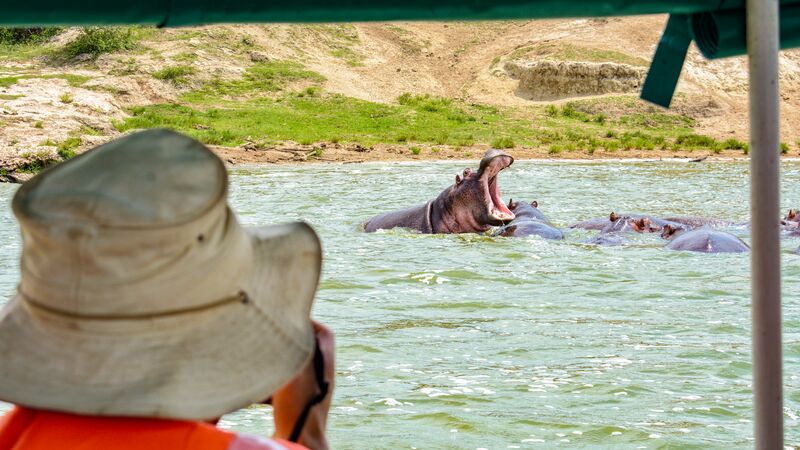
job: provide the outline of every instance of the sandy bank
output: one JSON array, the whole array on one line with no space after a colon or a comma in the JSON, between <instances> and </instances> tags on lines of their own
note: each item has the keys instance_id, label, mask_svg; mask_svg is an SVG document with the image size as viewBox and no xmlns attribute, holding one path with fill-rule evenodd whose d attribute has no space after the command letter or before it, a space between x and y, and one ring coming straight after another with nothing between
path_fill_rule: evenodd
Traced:
<instances>
[{"instance_id":1,"label":"sandy bank","mask_svg":"<svg viewBox=\"0 0 800 450\"><path fill-rule=\"evenodd\" d=\"M351 164L369 162L443 161L450 160L477 161L490 146L478 145L467 147L453 147L449 146L377 144L373 146L365 146L358 144L322 143L303 145L289 142L279 145L261 148L250 143L237 147L209 146L227 165L252 164L283 164L328 163ZM716 153L710 150L676 151L659 149L651 150L621 150L610 152L600 149L593 151L569 151L554 153L542 148L515 148L505 150L518 159L565 161L626 160L696 160L701 161L724 160L746 160L747 156L740 150L727 150ZM3 170L0 174L0 182L23 182L33 176L30 170L26 170L21 164L24 160L20 158L2 158L0 164ZM795 151L783 158L797 158Z\"/></svg>"}]
</instances>

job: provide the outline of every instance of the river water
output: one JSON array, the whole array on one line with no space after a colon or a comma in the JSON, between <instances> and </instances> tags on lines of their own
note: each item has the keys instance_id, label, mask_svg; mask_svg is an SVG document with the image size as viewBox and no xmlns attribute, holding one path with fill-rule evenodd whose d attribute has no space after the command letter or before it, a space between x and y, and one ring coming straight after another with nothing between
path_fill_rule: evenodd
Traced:
<instances>
[{"instance_id":1,"label":"river water","mask_svg":"<svg viewBox=\"0 0 800 450\"><path fill-rule=\"evenodd\" d=\"M691 254L664 250L658 236L635 236L629 246L601 248L581 243L592 235L578 230L561 242L466 235L429 236L397 230L364 235L358 225L376 213L417 204L438 194L468 163L465 162L236 167L232 171L231 202L243 223L257 225L294 220L308 220L322 237L325 257L323 278L313 315L337 332L337 386L329 426L333 449L389 448L747 448L752 446L749 256ZM518 161L499 176L504 199L539 200L540 208L558 226L615 211L706 216L748 221L747 163L735 162L691 164L676 162L562 162ZM800 239L783 240L785 413L787 444L800 445L800 275L800 257L792 254ZM9 208L0 210L0 304L12 295L18 276L19 236ZM223 427L264 434L272 431L270 407L250 407L225 416ZM800 162L783 162L782 209L800 206ZM16 187L0 184L0 201L7 206ZM749 243L746 229L733 231Z\"/></svg>"}]
</instances>

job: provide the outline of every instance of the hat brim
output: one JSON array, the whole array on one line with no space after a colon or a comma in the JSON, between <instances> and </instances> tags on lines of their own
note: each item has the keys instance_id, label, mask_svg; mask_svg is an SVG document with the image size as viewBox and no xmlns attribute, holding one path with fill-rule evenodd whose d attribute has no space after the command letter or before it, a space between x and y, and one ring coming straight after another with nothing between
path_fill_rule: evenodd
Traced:
<instances>
[{"instance_id":1,"label":"hat brim","mask_svg":"<svg viewBox=\"0 0 800 450\"><path fill-rule=\"evenodd\" d=\"M296 375L308 363L313 351L313 331L309 317L321 270L321 245L314 231L304 223L246 229L253 248L251 261L243 261L242 270L249 270L248 302L239 301L188 313L143 319L106 320L69 318L40 309L17 294L0 312L0 399L29 407L93 415L151 417L194 420L207 420L265 399Z\"/></svg>"}]
</instances>

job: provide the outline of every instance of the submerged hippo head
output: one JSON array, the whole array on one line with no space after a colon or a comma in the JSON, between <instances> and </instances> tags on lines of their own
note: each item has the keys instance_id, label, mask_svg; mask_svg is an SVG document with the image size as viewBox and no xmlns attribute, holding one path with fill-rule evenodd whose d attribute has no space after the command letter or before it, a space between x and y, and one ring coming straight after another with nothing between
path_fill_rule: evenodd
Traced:
<instances>
[{"instance_id":1,"label":"submerged hippo head","mask_svg":"<svg viewBox=\"0 0 800 450\"><path fill-rule=\"evenodd\" d=\"M514 222L518 222L524 220L530 220L539 221L547 224L551 223L547 218L538 208L538 203L535 199L529 203L524 201L514 201L511 198L507 206L514 214L515 218Z\"/></svg>"},{"instance_id":2,"label":"submerged hippo head","mask_svg":"<svg viewBox=\"0 0 800 450\"><path fill-rule=\"evenodd\" d=\"M780 224L790 226L800 226L800 214L797 209L790 209L785 217L782 220Z\"/></svg>"},{"instance_id":3,"label":"submerged hippo head","mask_svg":"<svg viewBox=\"0 0 800 450\"><path fill-rule=\"evenodd\" d=\"M514 219L515 215L505 204L502 199L497 179L498 174L513 163L514 158L500 150L492 149L485 153L481 161L477 172L469 168L464 170L462 175L456 175L455 183L441 193L434 202L431 220L433 227L441 232L459 233L484 231L493 226L497 226Z\"/></svg>"},{"instance_id":4,"label":"submerged hippo head","mask_svg":"<svg viewBox=\"0 0 800 450\"><path fill-rule=\"evenodd\" d=\"M667 224L662 228L661 237L668 240L674 237L681 231L683 231L683 229L677 227L670 224Z\"/></svg>"},{"instance_id":5,"label":"submerged hippo head","mask_svg":"<svg viewBox=\"0 0 800 450\"><path fill-rule=\"evenodd\" d=\"M622 216L618 215L613 211L609 216L609 223L602 231L602 233L631 231L641 233L649 233L658 231L662 228L653 224L650 218L641 216Z\"/></svg>"}]
</instances>

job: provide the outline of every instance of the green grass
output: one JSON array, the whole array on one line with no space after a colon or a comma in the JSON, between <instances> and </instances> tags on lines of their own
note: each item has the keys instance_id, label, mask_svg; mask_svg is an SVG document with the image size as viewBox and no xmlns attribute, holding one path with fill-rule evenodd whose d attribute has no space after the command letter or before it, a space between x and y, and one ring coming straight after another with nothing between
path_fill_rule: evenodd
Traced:
<instances>
[{"instance_id":1,"label":"green grass","mask_svg":"<svg viewBox=\"0 0 800 450\"><path fill-rule=\"evenodd\" d=\"M418 155L421 153L421 149L420 147L413 146L409 148L413 155Z\"/></svg>"},{"instance_id":2,"label":"green grass","mask_svg":"<svg viewBox=\"0 0 800 450\"><path fill-rule=\"evenodd\" d=\"M189 63L194 62L198 59L198 55L196 53L190 52L184 52L174 57L173 60L180 62L182 62Z\"/></svg>"},{"instance_id":3,"label":"green grass","mask_svg":"<svg viewBox=\"0 0 800 450\"><path fill-rule=\"evenodd\" d=\"M339 47L331 50L330 53L333 56L344 61L348 66L352 67L356 67L363 66L363 56L357 53L352 49L348 47Z\"/></svg>"},{"instance_id":4,"label":"green grass","mask_svg":"<svg viewBox=\"0 0 800 450\"><path fill-rule=\"evenodd\" d=\"M48 41L63 31L63 29L58 27L11 28L4 27L0 27L0 60L29 61L34 58L46 55L51 52L52 46L47 44Z\"/></svg>"},{"instance_id":5,"label":"green grass","mask_svg":"<svg viewBox=\"0 0 800 450\"><path fill-rule=\"evenodd\" d=\"M504 149L509 149L515 147L515 143L513 139L509 137L503 137L495 139L491 143L492 148Z\"/></svg>"},{"instance_id":6,"label":"green grass","mask_svg":"<svg viewBox=\"0 0 800 450\"><path fill-rule=\"evenodd\" d=\"M19 98L24 97L24 95L16 94L0 94L0 100L14 100Z\"/></svg>"},{"instance_id":7,"label":"green grass","mask_svg":"<svg viewBox=\"0 0 800 450\"><path fill-rule=\"evenodd\" d=\"M709 137L695 134L693 120L681 115L642 108L639 101L622 96L602 102L573 101L560 106L497 107L428 95L403 94L392 104L376 103L324 92L320 84L325 78L295 62L269 61L251 66L241 78L230 80L214 79L206 82L198 89L182 94L175 103L147 105L128 109L129 117L113 125L120 131L160 127L172 128L190 135L208 144L231 146L239 145L247 139L262 142L293 141L308 144L319 142L345 142L373 145L377 143L424 144L457 147L486 144L501 148L528 147L544 148L556 152L580 151L584 152L664 149L687 150L707 147L711 149L740 145L728 141L720 143Z\"/></svg>"},{"instance_id":8,"label":"green grass","mask_svg":"<svg viewBox=\"0 0 800 450\"><path fill-rule=\"evenodd\" d=\"M15 46L24 45L35 45L44 43L62 32L64 28L56 27L36 27L22 28L0 27L0 45L11 45Z\"/></svg>"},{"instance_id":9,"label":"green grass","mask_svg":"<svg viewBox=\"0 0 800 450\"><path fill-rule=\"evenodd\" d=\"M236 146L248 139L275 141L318 142L354 142L364 144L413 142L464 147L479 143L501 148L512 148L517 146L550 148L554 145L564 151L629 150L714 148L718 143L711 138L694 134L685 125L664 125L644 130L634 126L615 125L613 129L586 113L572 112L554 117L547 116L543 108L536 109L488 108L430 96L402 95L396 105L375 103L347 97L322 93L311 96L287 93L276 98L237 100L204 96L196 103L148 105L129 109L130 117L114 125L120 131L143 128L166 127L179 130L210 144ZM531 121L538 110L541 117ZM196 98L194 93L183 98Z\"/></svg>"},{"instance_id":10,"label":"green grass","mask_svg":"<svg viewBox=\"0 0 800 450\"><path fill-rule=\"evenodd\" d=\"M188 103L201 104L216 104L221 97L242 97L259 96L265 93L274 93L284 90L289 83L300 82L320 83L325 80L323 76L315 72L305 69L301 64L290 61L275 61L257 63L247 69L242 78L233 80L212 79L199 89L183 95L181 100Z\"/></svg>"},{"instance_id":11,"label":"green grass","mask_svg":"<svg viewBox=\"0 0 800 450\"><path fill-rule=\"evenodd\" d=\"M730 138L718 144L721 149L738 150L743 150L747 148L748 144L744 142L738 140L734 138Z\"/></svg>"},{"instance_id":12,"label":"green grass","mask_svg":"<svg viewBox=\"0 0 800 450\"><path fill-rule=\"evenodd\" d=\"M103 134L102 130L97 129L88 125L84 125L80 128L69 133L74 137L78 137L81 135L102 136Z\"/></svg>"},{"instance_id":13,"label":"green grass","mask_svg":"<svg viewBox=\"0 0 800 450\"><path fill-rule=\"evenodd\" d=\"M45 75L31 74L24 74L5 77L0 77L0 87L9 87L15 84L22 79L65 79L69 85L73 87L77 87L81 86L92 78L90 77L81 75L69 74L49 74Z\"/></svg>"},{"instance_id":14,"label":"green grass","mask_svg":"<svg viewBox=\"0 0 800 450\"><path fill-rule=\"evenodd\" d=\"M70 137L63 141L57 145L57 152L60 157L65 160L69 159L76 156L75 148L79 147L82 143L82 140L78 137Z\"/></svg>"},{"instance_id":15,"label":"green grass","mask_svg":"<svg viewBox=\"0 0 800 450\"><path fill-rule=\"evenodd\" d=\"M14 76L9 76L5 77L0 77L0 88L6 88L11 86L17 83L20 77Z\"/></svg>"},{"instance_id":16,"label":"green grass","mask_svg":"<svg viewBox=\"0 0 800 450\"><path fill-rule=\"evenodd\" d=\"M59 160L53 157L49 151L41 151L36 153L26 152L20 155L25 161L20 165L15 168L16 172L25 173L36 173L54 164L59 162ZM53 145L57 145L54 142Z\"/></svg>"},{"instance_id":17,"label":"green grass","mask_svg":"<svg viewBox=\"0 0 800 450\"><path fill-rule=\"evenodd\" d=\"M185 83L189 75L193 75L196 71L192 66L177 65L175 66L170 66L152 73L153 78L174 83L175 84L181 84Z\"/></svg>"},{"instance_id":18,"label":"green grass","mask_svg":"<svg viewBox=\"0 0 800 450\"><path fill-rule=\"evenodd\" d=\"M538 59L545 58L563 61L600 62L608 62L621 63L636 66L646 67L650 64L646 59L611 50L597 49L599 48L562 43L545 43L526 46L521 47L515 50L509 55L509 59L521 59L533 57Z\"/></svg>"},{"instance_id":19,"label":"green grass","mask_svg":"<svg viewBox=\"0 0 800 450\"><path fill-rule=\"evenodd\" d=\"M72 95L68 92L64 92L59 98L59 100L63 103L67 104L72 103L74 99L73 99Z\"/></svg>"},{"instance_id":20,"label":"green grass","mask_svg":"<svg viewBox=\"0 0 800 450\"><path fill-rule=\"evenodd\" d=\"M673 149L714 149L718 144L714 138L708 136L695 134L683 134L678 136L675 140Z\"/></svg>"}]
</instances>

